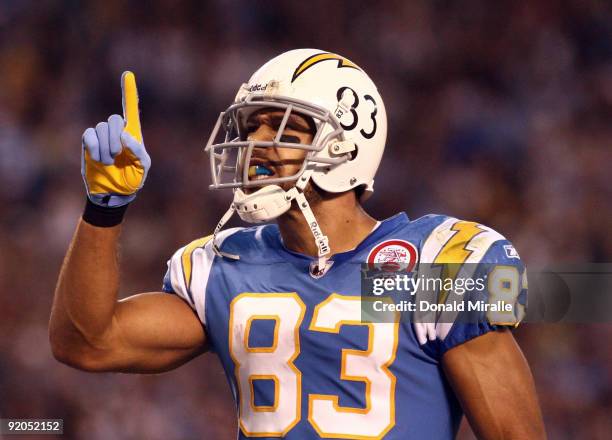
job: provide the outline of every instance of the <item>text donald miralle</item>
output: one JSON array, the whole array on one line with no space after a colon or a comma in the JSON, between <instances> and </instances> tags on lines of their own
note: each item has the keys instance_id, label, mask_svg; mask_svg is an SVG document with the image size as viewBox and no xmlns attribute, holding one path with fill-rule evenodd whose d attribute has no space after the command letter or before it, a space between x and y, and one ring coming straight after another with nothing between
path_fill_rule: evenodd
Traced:
<instances>
[{"instance_id":1,"label":"text donald miralle","mask_svg":"<svg viewBox=\"0 0 612 440\"><path fill-rule=\"evenodd\" d=\"M484 295L487 284L486 278L436 277L418 276L406 274L396 274L392 275L387 273L383 276L375 276L370 279L368 292L365 296L379 298L370 302L371 311L377 312L512 312L513 308L512 303L501 301L490 302L485 300ZM402 295L410 295L410 300L399 300ZM395 301L389 301L392 296Z\"/></svg>"}]
</instances>

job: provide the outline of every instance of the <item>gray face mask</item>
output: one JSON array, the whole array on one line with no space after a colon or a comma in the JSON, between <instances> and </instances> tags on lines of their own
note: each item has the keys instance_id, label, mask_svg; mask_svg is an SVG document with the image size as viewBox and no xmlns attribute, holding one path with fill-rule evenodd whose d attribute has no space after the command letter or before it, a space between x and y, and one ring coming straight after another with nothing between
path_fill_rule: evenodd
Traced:
<instances>
[{"instance_id":1,"label":"gray face mask","mask_svg":"<svg viewBox=\"0 0 612 440\"><path fill-rule=\"evenodd\" d=\"M344 131L336 119L330 116L330 112L323 108L294 98L278 96L271 98L260 95L248 94L243 101L231 105L219 116L204 150L209 154L212 179L211 189L238 188L249 188L266 185L276 185L281 183L297 181L307 169L313 170L318 165L338 165L350 159L349 153L335 157L317 157L316 154L325 148L331 139L335 139L339 142L344 141ZM254 148L288 148L306 151L307 153L298 171L290 176L266 178L264 182L249 177L249 165ZM254 112L263 108L278 109L284 111L284 116L275 137L272 141L247 141L245 125L246 118ZM312 119L316 128L311 144L294 143L281 141L289 118L293 112ZM323 136L327 123L332 128ZM221 137L221 142L215 143Z\"/></svg>"}]
</instances>

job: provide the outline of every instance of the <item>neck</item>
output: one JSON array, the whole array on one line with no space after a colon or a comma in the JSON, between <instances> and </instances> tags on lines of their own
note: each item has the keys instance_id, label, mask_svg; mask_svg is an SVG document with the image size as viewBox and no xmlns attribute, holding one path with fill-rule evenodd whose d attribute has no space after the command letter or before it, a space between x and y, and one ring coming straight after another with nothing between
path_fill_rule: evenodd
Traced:
<instances>
[{"instance_id":1,"label":"neck","mask_svg":"<svg viewBox=\"0 0 612 440\"><path fill-rule=\"evenodd\" d=\"M377 221L365 212L357 200L354 190L338 194L325 193L313 187L312 191L307 191L306 195L312 210L322 231L329 238L330 255L352 250L370 234ZM278 219L278 224L283 241L286 247L292 251L316 257L318 252L311 230L298 206L293 206L289 211Z\"/></svg>"}]
</instances>

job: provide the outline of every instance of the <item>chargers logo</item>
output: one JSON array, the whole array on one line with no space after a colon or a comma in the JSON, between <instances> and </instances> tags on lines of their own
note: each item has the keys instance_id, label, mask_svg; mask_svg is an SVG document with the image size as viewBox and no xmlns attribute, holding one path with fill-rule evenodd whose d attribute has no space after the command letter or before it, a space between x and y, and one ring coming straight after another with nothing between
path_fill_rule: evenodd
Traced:
<instances>
[{"instance_id":1,"label":"chargers logo","mask_svg":"<svg viewBox=\"0 0 612 440\"><path fill-rule=\"evenodd\" d=\"M330 60L334 60L338 61L337 67L340 68L346 67L350 68L359 69L359 67L347 59L336 54L323 52L323 53L313 55L304 60L303 62L298 65L293 74L291 82L293 82L303 73L311 67L320 62Z\"/></svg>"}]
</instances>

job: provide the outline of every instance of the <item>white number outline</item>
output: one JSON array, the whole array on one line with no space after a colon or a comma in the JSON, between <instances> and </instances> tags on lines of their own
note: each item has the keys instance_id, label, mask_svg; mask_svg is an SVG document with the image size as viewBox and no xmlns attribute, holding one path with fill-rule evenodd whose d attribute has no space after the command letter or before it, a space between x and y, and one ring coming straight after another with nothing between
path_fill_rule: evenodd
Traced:
<instances>
[{"instance_id":1,"label":"white number outline","mask_svg":"<svg viewBox=\"0 0 612 440\"><path fill-rule=\"evenodd\" d=\"M296 292L284 293L261 293L245 292L235 297L230 304L228 326L228 344L230 357L234 363L234 373L239 399L239 425L241 430L246 436L255 437L281 437L287 434L301 420L302 414L301 402L302 398L302 372L293 364L300 352L300 341L299 332L306 310L306 306ZM294 324L294 343L295 349L292 355L286 363L295 374L296 380L296 414L294 419L282 432L249 432L243 422L241 407L244 395L241 388L240 371L241 364L236 357L233 348L234 314L234 308L240 299L249 297L261 299L268 298L293 298L302 311ZM247 379L249 384L251 396L249 400L249 406L255 413L274 412L278 407L280 391L280 382L275 374L268 375L250 374ZM254 406L253 379L264 378L268 380L271 376L275 376L275 400L273 406ZM264 353L272 355L272 351L251 351L255 350L268 350L269 346L262 349L250 348L243 337L242 342L247 353L252 354ZM279 332L276 328L280 325L280 321L276 321L273 344L274 350L278 349L278 342ZM253 320L248 319L249 328L245 329L245 336L251 325ZM275 315L258 315L262 316L277 316Z\"/></svg>"},{"instance_id":2,"label":"white number outline","mask_svg":"<svg viewBox=\"0 0 612 440\"><path fill-rule=\"evenodd\" d=\"M384 325L393 325L393 341L391 353L383 364L378 366L387 376L390 382L390 408L389 423L378 435L372 436L353 435L353 434L324 432L318 427L312 413L313 402L320 399L332 401L335 410L342 413L368 414L372 408L371 395L371 381L368 376L353 376L346 374L346 356L369 357L373 351L375 324L354 320L338 320L333 328L316 326L320 310L335 299L360 301L361 297L332 293L323 301L316 305L308 330L338 334L343 325L353 325L366 326L368 330L368 350L362 350L343 348L341 352L341 363L340 380L364 382L366 408L343 407L338 404L340 396L317 394L313 393L308 395L308 421L321 437L331 438L365 439L370 440L383 438L395 425L395 402L396 376L389 370L395 360L399 343L399 315L393 323L384 323ZM300 352L300 341L299 330L305 314L306 306L296 293L260 293L246 292L235 297L230 304L229 329L228 339L229 345L229 353L235 365L234 372L240 401L244 397L240 384L240 365L233 350L234 306L241 298L292 297L301 309L301 313L294 327L295 350L287 364L296 374L297 396L296 418L281 432L249 432L242 422L242 414L239 415L240 429L245 435L255 437L283 437L302 420L302 389L301 384L302 372L293 364ZM280 316L273 314L265 315L253 314L247 320L242 340L246 353L272 353L278 348ZM274 412L279 404L280 383L277 376L273 374L250 374L248 378L250 393L249 406L255 412ZM274 344L270 347L249 347L248 340L251 324L256 319L275 319ZM275 384L274 404L270 406L256 406L254 402L253 379L272 379ZM243 406L239 401L239 409Z\"/></svg>"},{"instance_id":3,"label":"white number outline","mask_svg":"<svg viewBox=\"0 0 612 440\"><path fill-rule=\"evenodd\" d=\"M309 330L330 333L339 334L342 325L353 325L366 326L368 330L368 350L362 350L342 348L341 353L341 369L340 380L359 381L366 383L365 396L366 408L343 407L339 405L339 395L309 394L308 399L308 419L310 423L320 436L324 438L377 439L383 438L395 425L395 400L396 378L389 369L396 357L399 339L399 314L395 314L395 323L380 323L380 325L394 325L393 331L394 337L392 350L387 361L378 367L386 374L390 381L390 407L389 424L375 436L356 435L345 433L323 432L314 419L313 408L314 400L326 400L331 401L335 410L340 413L348 413L367 414L372 410L371 393L371 381L368 376L351 376L346 373L347 364L346 357L350 355L364 357L369 357L374 349L373 345L375 329L375 324L354 320L347 320L339 319L335 324L334 328L321 327L316 325L320 311L335 299L361 301L361 297L344 295L332 293L327 299L315 306Z\"/></svg>"}]
</instances>

